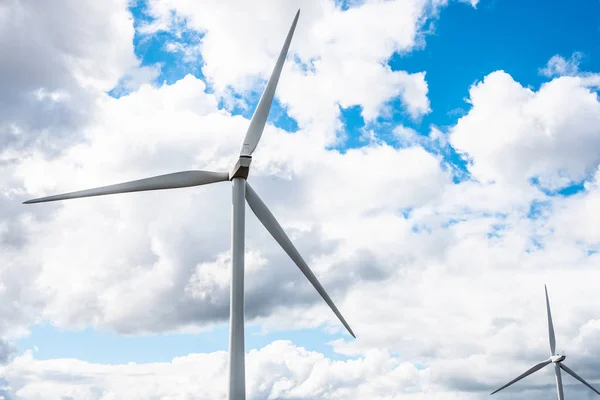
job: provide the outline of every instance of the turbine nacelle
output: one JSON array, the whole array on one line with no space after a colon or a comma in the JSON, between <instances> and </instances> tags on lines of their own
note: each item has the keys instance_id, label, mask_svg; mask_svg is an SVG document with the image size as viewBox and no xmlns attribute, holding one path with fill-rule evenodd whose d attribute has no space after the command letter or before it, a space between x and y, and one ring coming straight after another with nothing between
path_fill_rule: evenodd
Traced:
<instances>
[{"instance_id":1,"label":"turbine nacelle","mask_svg":"<svg viewBox=\"0 0 600 400\"><path fill-rule=\"evenodd\" d=\"M566 356L562 354L557 354L553 356L548 359L553 363L559 363L565 360Z\"/></svg>"},{"instance_id":2,"label":"turbine nacelle","mask_svg":"<svg viewBox=\"0 0 600 400\"><path fill-rule=\"evenodd\" d=\"M249 168L252 160L251 156L240 155L239 158L232 168L229 173L229 180L233 180L235 178L240 178L247 179L249 172Z\"/></svg>"}]
</instances>

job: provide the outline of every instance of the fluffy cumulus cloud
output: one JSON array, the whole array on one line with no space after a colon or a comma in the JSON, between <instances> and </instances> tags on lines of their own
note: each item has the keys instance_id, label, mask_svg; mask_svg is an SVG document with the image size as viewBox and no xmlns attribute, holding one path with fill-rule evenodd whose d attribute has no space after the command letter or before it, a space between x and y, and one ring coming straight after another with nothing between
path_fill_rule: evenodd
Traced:
<instances>
[{"instance_id":1,"label":"fluffy cumulus cloud","mask_svg":"<svg viewBox=\"0 0 600 400\"><path fill-rule=\"evenodd\" d=\"M120 398L136 399L227 399L226 387L227 355L224 351L217 353L191 355L174 359L170 363L134 364L107 366L94 365L75 360L35 361L29 352L19 357L8 367L1 370L11 383L6 392L23 398L40 399L51 397L86 399L92 400ZM276 341L260 350L249 352L247 358L248 371L247 386L248 397L255 399L305 399L322 398L339 399L348 398L425 399L423 392L430 391L432 386L429 370L419 370L409 363L398 361L384 351L371 351L362 359L346 361L334 361L285 341ZM454 394L441 391L437 393L437 398L450 399ZM208 366L200 371L196 366L200 364Z\"/></svg>"},{"instance_id":2,"label":"fluffy cumulus cloud","mask_svg":"<svg viewBox=\"0 0 600 400\"><path fill-rule=\"evenodd\" d=\"M524 87L504 71L497 71L485 77L483 81L470 88L471 111L460 119L450 134L450 142L458 151L466 155L471 163L470 170L475 178L486 182L495 181L527 184L528 180L537 179L544 188L555 190L583 180L595 170L600 161L600 155L597 151L600 141L600 106L597 93L600 82L600 76L562 76L544 84L536 91Z\"/></svg>"},{"instance_id":3,"label":"fluffy cumulus cloud","mask_svg":"<svg viewBox=\"0 0 600 400\"><path fill-rule=\"evenodd\" d=\"M127 0L109 0L98 3L69 0L61 0L50 3L38 0L7 0L0 3L0 50L4 61L0 66L0 143L3 162L19 156L7 152L7 148L25 151L36 145L55 151L77 139L73 134L86 120L96 93L112 89L119 80L128 75L138 73L139 64L135 57L132 43L134 32L131 16L127 9Z\"/></svg>"},{"instance_id":4,"label":"fluffy cumulus cloud","mask_svg":"<svg viewBox=\"0 0 600 400\"><path fill-rule=\"evenodd\" d=\"M289 115L297 120L299 124L317 126L326 133L339 127L336 121L340 107L361 106L363 117L367 120L375 119L389 100L399 97L407 113L414 118L419 118L430 111L424 72L392 71L386 63L394 52L404 53L423 45L423 24L446 2L420 0L398 1L366 1L344 11L332 1L307 0L288 2L272 0L241 4L237 1L192 2L185 0L156 1L151 0L147 11L153 21L141 29L144 33L171 29L188 30L199 35L196 53L176 42L167 47L173 51L185 51L188 60L195 63L200 53L204 63L202 71L217 93L230 99L232 94L258 89L270 73L294 14L301 8L301 16L291 48L292 58L285 68L286 79L282 81L278 90L279 101L288 108Z\"/></svg>"},{"instance_id":5,"label":"fluffy cumulus cloud","mask_svg":"<svg viewBox=\"0 0 600 400\"><path fill-rule=\"evenodd\" d=\"M552 57L544 68L540 69L540 73L547 77L559 76L564 75L576 75L579 70L579 66L584 54L580 52L574 52L568 60L561 56L560 55L556 55Z\"/></svg>"},{"instance_id":6,"label":"fluffy cumulus cloud","mask_svg":"<svg viewBox=\"0 0 600 400\"><path fill-rule=\"evenodd\" d=\"M22 214L18 201L24 182L17 176L22 158L33 152L41 152L49 157L54 157L81 140L80 130L88 124L90 115L94 113L94 103L98 96L103 96L123 78L140 71L132 43L134 32L131 16L127 9L127 1L111 0L99 3L62 0L51 3L33 0L17 1L9 0L0 3L0 51L3 61L0 65L0 185L4 189L0 193L0 263L0 296L11 301L0 301L0 336L23 333L19 321L34 321L43 295L34 289L32 284L38 270L24 247L29 239L29 223L39 218L45 219L45 213Z\"/></svg>"},{"instance_id":7,"label":"fluffy cumulus cloud","mask_svg":"<svg viewBox=\"0 0 600 400\"><path fill-rule=\"evenodd\" d=\"M36 225L36 239L30 244L43 254L39 292L47 294L53 305L45 309L55 319L70 323L109 323L126 332L141 323L149 330L162 330L193 321L225 320L228 314L227 253L229 246L229 185L223 183L197 189L70 202L67 206L43 205L47 211L56 213L52 223ZM97 125L90 126L89 142L69 148L59 160L48 160L39 152L24 160L15 174L22 177L25 190L35 196L80 187L192 168L227 170L238 150L245 121L218 110L214 96L204 94L205 83L189 75L173 85L156 88L144 86L137 92L119 99L107 98L98 106ZM252 182L263 199L286 224L302 248L321 261L315 268L345 268L338 258L339 246L352 246L363 238L363 231L359 229L361 214L346 219L357 224L355 237L349 237L339 230L338 219L353 214L365 204L376 204L372 199L386 195L389 200L376 205L373 211L378 214L421 204L436 195L449 178L440 168L440 160L420 148L396 150L384 144L349 152L345 156L314 146L310 134L290 134L268 127L253 172ZM266 314L270 309L287 302L315 303L318 299L307 284L299 288L273 285L278 281L292 279L300 284L300 277L261 226L249 215L249 247L270 260L264 265L257 260L256 273L250 264L248 274L247 312L249 316ZM404 172L373 180L389 164L395 164ZM148 288L148 297L137 295L135 302L125 302L141 287ZM69 289L61 284L64 275L74 276ZM210 274L213 269L223 269L224 280ZM407 185L420 188L411 193L400 189ZM149 315L143 310L156 307L157 313ZM88 226L83 226L78 222L85 214ZM313 225L302 223L310 213ZM284 186L289 193L283 197L278 195ZM50 233L59 227L62 234L57 236ZM417 170L408 167L415 163L423 166ZM169 131L179 132L175 141ZM367 247L363 249L369 255L375 250ZM82 265L86 265L86 273L79 274ZM68 242L81 244L72 248ZM82 300L73 303L74 295ZM271 286L280 288L269 292Z\"/></svg>"},{"instance_id":8,"label":"fluffy cumulus cloud","mask_svg":"<svg viewBox=\"0 0 600 400\"><path fill-rule=\"evenodd\" d=\"M60 1L50 8L30 0L0 3L0 19L10 24L0 39L0 49L12 61L1 65L2 110L0 172L0 399L72 398L77 399L217 399L226 397L227 353L184 354L168 363L104 365L69 359L37 360L32 352L17 354L11 342L42 319L70 329L88 326L130 334L199 330L227 321L229 308L230 186L227 182L203 187L23 206L19 203L29 198L188 169L229 170L249 122L230 105L247 106L269 73L297 7L303 12L276 98L299 123L295 133L268 124L254 158L249 181L280 222L357 333L358 340L337 339L330 345L348 360L336 360L281 340L247 354L247 388L251 399L415 399L488 398L488 392L548 356L543 285L549 286L559 347L567 349L567 364L591 382L599 382L600 318L597 290L600 234L596 206L600 193L598 74L560 71L535 91L501 70L489 74L469 89L470 110L447 130L433 129L429 140L403 124L389 130L402 146L390 145L378 139L363 147L340 152L328 149L342 127L338 108L359 105L366 120L385 114L388 102L400 99L408 118L419 118L430 110L425 72L391 71L385 63L392 54L412 51L425 45L424 26L446 1L353 1L347 10L333 2L267 0L250 3L149 0L147 23L139 26L141 38L165 30L196 33L196 47L173 41L164 51L186 51L182 60L202 60L204 80L190 75L171 83L149 84L157 71L141 66L133 51L134 23L124 0L98 3ZM266 330L320 328L341 333L339 322L248 209L247 211L246 323ZM448 161L430 151L431 142L452 147L467 159L468 177L456 184ZM523 395L536 400L549 397L554 385L548 371L519 384ZM553 196L554 191L584 182L582 191L570 197ZM583 398L586 391L565 377L569 396ZM31 52L14 50L16 34ZM118 99L105 93L115 88L124 90Z\"/></svg>"}]
</instances>

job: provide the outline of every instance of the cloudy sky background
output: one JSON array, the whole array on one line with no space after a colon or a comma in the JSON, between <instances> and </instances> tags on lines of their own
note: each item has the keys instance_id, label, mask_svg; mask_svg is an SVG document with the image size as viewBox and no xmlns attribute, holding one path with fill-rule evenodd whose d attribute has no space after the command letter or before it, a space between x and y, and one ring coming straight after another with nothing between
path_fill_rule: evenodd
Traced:
<instances>
[{"instance_id":1,"label":"cloudy sky background","mask_svg":"<svg viewBox=\"0 0 600 400\"><path fill-rule=\"evenodd\" d=\"M549 352L543 286L548 285L559 349L567 354L566 364L595 386L600 386L600 171L600 3L583 0L388 0L351 1L313 0L137 0L0 0L0 399L226 399L230 260L230 184L24 206L22 200L186 169L227 170L235 160L246 128L297 9L302 11L264 136L255 154L250 182L279 220L358 335L352 339L301 274L251 213L247 213L246 304L247 390L249 399L485 399L491 391L547 357ZM554 373L549 368L494 396L499 399L555 397ZM592 399L593 392L563 373L567 398Z\"/></svg>"}]
</instances>

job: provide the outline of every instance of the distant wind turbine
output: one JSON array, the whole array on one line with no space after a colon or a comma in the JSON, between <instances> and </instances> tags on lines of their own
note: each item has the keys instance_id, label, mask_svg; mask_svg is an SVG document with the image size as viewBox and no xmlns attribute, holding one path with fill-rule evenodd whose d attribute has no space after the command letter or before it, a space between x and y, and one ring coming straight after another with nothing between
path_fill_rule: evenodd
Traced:
<instances>
[{"instance_id":1,"label":"distant wind turbine","mask_svg":"<svg viewBox=\"0 0 600 400\"><path fill-rule=\"evenodd\" d=\"M229 383L229 400L245 400L244 298L245 214L244 199L264 226L294 262L329 306L350 334L355 337L353 332L338 309L281 227L276 219L247 181L252 155L258 144L265 126L276 88L300 13L298 9L278 58L276 64L258 104L248 128L237 162L229 172L215 172L198 170L178 172L112 185L40 198L23 202L27 204L121 193L178 188L205 185L225 181L232 181L233 202L232 213L232 269L230 301Z\"/></svg>"},{"instance_id":2,"label":"distant wind turbine","mask_svg":"<svg viewBox=\"0 0 600 400\"><path fill-rule=\"evenodd\" d=\"M548 319L549 339L551 354L551 358L536 365L518 377L491 393L492 395L526 377L552 363L554 364L558 397L559 400L564 400L563 387L562 383L561 370L563 370L598 394L600 395L600 392L593 387L582 378L564 364L562 363L566 357L564 354L555 353L556 346L554 329L551 314L547 288L545 284L545 289L547 312Z\"/></svg>"}]
</instances>

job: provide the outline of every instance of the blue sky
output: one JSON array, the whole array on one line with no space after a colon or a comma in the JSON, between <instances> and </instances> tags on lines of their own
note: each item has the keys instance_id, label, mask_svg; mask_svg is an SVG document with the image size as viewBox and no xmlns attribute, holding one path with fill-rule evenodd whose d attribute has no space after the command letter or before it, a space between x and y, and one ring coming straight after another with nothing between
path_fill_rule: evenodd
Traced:
<instances>
[{"instance_id":1,"label":"blue sky","mask_svg":"<svg viewBox=\"0 0 600 400\"><path fill-rule=\"evenodd\" d=\"M548 79L538 72L551 57L557 54L567 58L575 51L583 53L580 69L586 71L600 71L600 1L578 0L567 1L527 0L482 0L475 10L467 4L454 4L443 9L438 19L434 21L435 31L426 37L426 47L403 56L395 55L389 61L390 68L412 72L426 71L432 112L419 121L412 121L398 108L391 119L378 121L373 127L385 137L385 130L400 123L413 128L422 134L427 134L431 125L445 127L453 124L469 106L464 100L468 95L469 86L491 72L502 69L511 74L518 82L536 89ZM167 361L174 357L194 352L207 352L227 349L228 341L226 324L208 332L190 335L177 335L171 334L148 337L120 337L113 333L88 329L78 332L63 332L48 325L32 326L31 335L17 342L21 351L37 346L36 358L43 359L72 357L92 362L111 363ZM157 81L171 83L190 73L202 78L199 65L191 65L182 61L176 54L162 51L169 34L162 33L152 38L135 36L136 53L145 66L163 62L162 72ZM247 349L259 348L276 339L290 339L297 345L321 352L330 357L339 359L344 357L334 355L327 343L343 336L326 334L321 330L299 331L285 331L262 336L256 327L248 327L246 339ZM338 150L364 145L360 140L364 123L357 108L353 107L342 111L348 137ZM285 112L276 103L271 116L277 125L291 131L296 129L295 122L286 117ZM449 162L464 168L464 162L453 152L447 149L442 152ZM143 3L131 10L136 21L143 20ZM184 38L195 43L202 38L196 35L184 34ZM253 110L233 110L249 117ZM575 190L564 192L569 195Z\"/></svg>"},{"instance_id":2,"label":"blue sky","mask_svg":"<svg viewBox=\"0 0 600 400\"><path fill-rule=\"evenodd\" d=\"M89 328L79 331L67 331L44 324L34 327L31 335L19 342L21 349L34 349L35 345L39 350L35 350L35 357L39 359L72 358L98 363L109 364L135 362L139 363L150 362L170 362L173 358L192 353L203 353L217 351L228 351L228 325L223 325L199 334L172 334L137 336L124 336L111 332L102 332ZM259 327L246 326L246 351L263 347L275 340L289 340L298 346L326 354L332 359L341 360L350 358L333 353L327 343L339 337L320 330L301 330L267 333L261 333Z\"/></svg>"}]
</instances>

